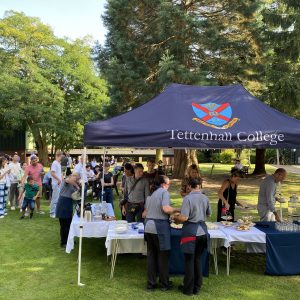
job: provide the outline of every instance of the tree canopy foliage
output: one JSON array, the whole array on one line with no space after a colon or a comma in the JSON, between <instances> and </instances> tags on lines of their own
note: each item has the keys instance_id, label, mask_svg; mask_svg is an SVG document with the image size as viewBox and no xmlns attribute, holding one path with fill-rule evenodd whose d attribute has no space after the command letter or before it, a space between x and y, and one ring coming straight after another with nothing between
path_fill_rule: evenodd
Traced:
<instances>
[{"instance_id":1,"label":"tree canopy foliage","mask_svg":"<svg viewBox=\"0 0 300 300\"><path fill-rule=\"evenodd\" d=\"M86 40L78 40L72 41L65 39L57 38L50 27L44 24L37 18L29 17L22 13L8 11L0 21L0 101L1 105L0 116L7 127L17 128L25 125L32 133L40 156L44 163L47 163L48 153L48 145L52 144L55 148L66 149L82 144L82 133L83 125L88 121L100 118L103 114L102 109L108 102L107 90L105 81L96 74L93 62L91 58L91 49Z\"/></svg>"}]
</instances>

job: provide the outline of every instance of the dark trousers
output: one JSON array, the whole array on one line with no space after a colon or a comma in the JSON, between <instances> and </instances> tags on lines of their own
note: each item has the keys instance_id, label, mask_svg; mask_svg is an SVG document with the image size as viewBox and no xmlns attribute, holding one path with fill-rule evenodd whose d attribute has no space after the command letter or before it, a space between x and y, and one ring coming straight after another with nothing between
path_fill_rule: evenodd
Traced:
<instances>
[{"instance_id":1,"label":"dark trousers","mask_svg":"<svg viewBox=\"0 0 300 300\"><path fill-rule=\"evenodd\" d=\"M156 283L157 275L159 275L159 281L163 287L169 287L169 251L160 251L158 236L155 234L145 233L145 237L147 242L147 287L153 287Z\"/></svg>"},{"instance_id":2,"label":"dark trousers","mask_svg":"<svg viewBox=\"0 0 300 300\"><path fill-rule=\"evenodd\" d=\"M11 183L10 189L9 192L9 196L10 204L11 208L13 206L18 207L18 198L19 194L18 183Z\"/></svg>"},{"instance_id":3,"label":"dark trousers","mask_svg":"<svg viewBox=\"0 0 300 300\"><path fill-rule=\"evenodd\" d=\"M132 203L128 202L126 212L126 219L128 223L137 222L143 222L142 214L144 209L144 207L143 203Z\"/></svg>"},{"instance_id":4,"label":"dark trousers","mask_svg":"<svg viewBox=\"0 0 300 300\"><path fill-rule=\"evenodd\" d=\"M185 260L185 268L184 283L183 292L186 294L192 294L200 290L203 281L202 276L201 259L201 255L203 251L207 246L207 238L206 234L201 236L197 236L196 240L195 251L193 254L184 254Z\"/></svg>"},{"instance_id":5,"label":"dark trousers","mask_svg":"<svg viewBox=\"0 0 300 300\"><path fill-rule=\"evenodd\" d=\"M107 203L111 203L113 208L114 208L113 199L113 195L112 188L104 188L103 193L103 201L106 201Z\"/></svg>"},{"instance_id":6,"label":"dark trousers","mask_svg":"<svg viewBox=\"0 0 300 300\"><path fill-rule=\"evenodd\" d=\"M61 245L66 245L67 243L68 236L71 223L72 219L73 218L59 218L60 225L60 229Z\"/></svg>"}]
</instances>

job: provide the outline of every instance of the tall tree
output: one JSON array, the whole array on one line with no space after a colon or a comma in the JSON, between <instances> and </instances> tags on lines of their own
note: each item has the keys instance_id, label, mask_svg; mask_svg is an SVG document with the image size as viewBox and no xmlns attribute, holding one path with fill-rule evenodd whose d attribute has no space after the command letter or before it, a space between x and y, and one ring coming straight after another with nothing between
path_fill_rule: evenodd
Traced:
<instances>
[{"instance_id":1,"label":"tall tree","mask_svg":"<svg viewBox=\"0 0 300 300\"><path fill-rule=\"evenodd\" d=\"M37 18L28 17L22 13L10 11L0 21L0 90L1 116L5 121L7 127L16 127L26 125L33 135L41 161L46 165L48 161L48 147L52 142L55 148L65 149L81 143L83 126L87 121L94 120L102 115L102 108L108 100L105 83L96 73L91 58L91 49L83 39L72 42L66 39L57 38L50 27L44 24Z\"/></svg>"},{"instance_id":2,"label":"tall tree","mask_svg":"<svg viewBox=\"0 0 300 300\"><path fill-rule=\"evenodd\" d=\"M186 0L155 0L141 1L109 0L104 17L104 22L108 30L106 46L96 48L98 65L101 72L109 82L111 99L109 113L113 114L125 111L146 101L162 91L166 85L172 82L191 84L217 84L221 85L240 82L257 94L261 92L262 87L258 80L261 73L261 49L258 41L256 24L257 14L262 1L244 0L227 0L223 1L211 0L198 1ZM181 154L176 155L175 174L182 177L190 157L197 158L193 150L189 151L180 150Z\"/></svg>"}]
</instances>

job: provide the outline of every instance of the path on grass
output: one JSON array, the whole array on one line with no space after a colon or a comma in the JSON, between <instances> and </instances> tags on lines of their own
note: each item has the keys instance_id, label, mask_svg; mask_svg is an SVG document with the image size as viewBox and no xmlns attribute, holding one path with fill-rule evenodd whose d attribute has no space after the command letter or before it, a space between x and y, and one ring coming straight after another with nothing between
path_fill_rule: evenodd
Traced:
<instances>
[{"instance_id":1,"label":"path on grass","mask_svg":"<svg viewBox=\"0 0 300 300\"><path fill-rule=\"evenodd\" d=\"M274 165L272 166L276 168L280 167L278 168L283 168L289 173L291 173L300 174L300 166L298 165L282 165L276 166L278 165Z\"/></svg>"}]
</instances>

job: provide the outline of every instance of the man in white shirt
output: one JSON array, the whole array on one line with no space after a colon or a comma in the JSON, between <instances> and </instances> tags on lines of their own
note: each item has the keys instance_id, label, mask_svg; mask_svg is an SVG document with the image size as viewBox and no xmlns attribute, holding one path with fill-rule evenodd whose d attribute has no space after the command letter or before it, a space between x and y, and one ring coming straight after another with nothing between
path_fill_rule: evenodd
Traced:
<instances>
[{"instance_id":1,"label":"man in white shirt","mask_svg":"<svg viewBox=\"0 0 300 300\"><path fill-rule=\"evenodd\" d=\"M20 177L20 173L22 172L20 164L18 161L18 154L14 154L14 155L11 162L9 163L8 167L10 170L10 181L11 183L9 193L9 197L11 210L15 210L17 206L18 209L18 199L19 193L18 186L19 182L18 178Z\"/></svg>"},{"instance_id":2,"label":"man in white shirt","mask_svg":"<svg viewBox=\"0 0 300 300\"><path fill-rule=\"evenodd\" d=\"M74 172L80 174L81 183L84 182L85 186L84 196L86 199L88 187L88 181L86 169L84 173L83 170L83 157L81 156L78 157L79 163L75 165ZM86 161L88 161L88 157L86 155Z\"/></svg>"},{"instance_id":3,"label":"man in white shirt","mask_svg":"<svg viewBox=\"0 0 300 300\"><path fill-rule=\"evenodd\" d=\"M62 175L61 162L62 157L62 153L63 152L59 151L56 154L56 158L53 162L51 166L51 170L52 188L52 195L50 209L50 216L51 218L55 218L56 207L58 200L59 197L61 184L63 179Z\"/></svg>"}]
</instances>

